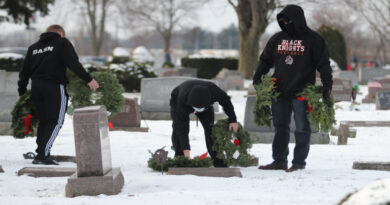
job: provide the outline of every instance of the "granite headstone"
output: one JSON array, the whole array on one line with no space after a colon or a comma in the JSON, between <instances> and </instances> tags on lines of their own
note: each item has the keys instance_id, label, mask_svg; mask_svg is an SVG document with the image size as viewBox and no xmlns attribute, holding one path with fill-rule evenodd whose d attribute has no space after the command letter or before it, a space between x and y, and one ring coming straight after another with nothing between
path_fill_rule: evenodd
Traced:
<instances>
[{"instance_id":1,"label":"granite headstone","mask_svg":"<svg viewBox=\"0 0 390 205\"><path fill-rule=\"evenodd\" d=\"M375 77L376 78L381 77L388 75L390 75L390 70L386 69L378 68L359 68L358 74L359 84L363 84L364 85L368 83L369 81L373 81Z\"/></svg>"},{"instance_id":2,"label":"granite headstone","mask_svg":"<svg viewBox=\"0 0 390 205\"><path fill-rule=\"evenodd\" d=\"M248 96L245 109L244 124L244 129L250 133L251 139L255 143L272 143L274 136L274 128L271 122L271 127L265 126L257 126L254 121L253 107L254 107L256 96ZM325 133L319 133L312 129L311 140L311 144L329 144L330 140L329 134ZM294 134L296 127L293 115L292 114L290 125L290 143L294 143L295 139Z\"/></svg>"},{"instance_id":3,"label":"granite headstone","mask_svg":"<svg viewBox=\"0 0 390 205\"><path fill-rule=\"evenodd\" d=\"M140 127L141 123L141 116L138 104L138 100L135 98L136 99L129 98L125 98L125 102L120 112L109 119L110 121L113 125L113 129L116 130L134 131L143 132L147 132L149 128L142 128Z\"/></svg>"},{"instance_id":4,"label":"granite headstone","mask_svg":"<svg viewBox=\"0 0 390 205\"><path fill-rule=\"evenodd\" d=\"M244 76L242 72L234 70L231 70L224 68L217 74L216 79L221 79L224 84L226 84L222 87L224 87L226 91L229 90L242 90L244 87Z\"/></svg>"},{"instance_id":5,"label":"granite headstone","mask_svg":"<svg viewBox=\"0 0 390 205\"><path fill-rule=\"evenodd\" d=\"M332 90L331 94L333 99L335 102L346 101L350 101L352 96L352 85L350 80L338 78L333 78L333 83Z\"/></svg>"},{"instance_id":6,"label":"granite headstone","mask_svg":"<svg viewBox=\"0 0 390 205\"><path fill-rule=\"evenodd\" d=\"M77 168L77 172L69 178L66 187L66 196L71 197L83 195L95 195L104 194L111 195L119 193L124 183L124 178L119 168L112 168L111 159L110 141L108 133L108 126L107 111L105 106L91 106L82 108L75 109L74 114L73 121L75 140L76 154Z\"/></svg>"},{"instance_id":7,"label":"granite headstone","mask_svg":"<svg viewBox=\"0 0 390 205\"><path fill-rule=\"evenodd\" d=\"M386 110L390 109L390 91L386 91L388 92L377 92L376 95L376 109L379 110Z\"/></svg>"},{"instance_id":8,"label":"granite headstone","mask_svg":"<svg viewBox=\"0 0 390 205\"><path fill-rule=\"evenodd\" d=\"M188 80L202 80L212 82L219 86L218 82L214 81L195 78L179 76L177 77L172 77L150 78L143 78L141 81L141 112L143 119L162 120L170 120L170 108L169 101L171 97L171 93L174 88L180 84ZM216 120L226 118L226 115L217 113L215 116ZM214 106L214 111L217 112L219 111L217 103ZM191 117L192 121L196 118Z\"/></svg>"}]
</instances>

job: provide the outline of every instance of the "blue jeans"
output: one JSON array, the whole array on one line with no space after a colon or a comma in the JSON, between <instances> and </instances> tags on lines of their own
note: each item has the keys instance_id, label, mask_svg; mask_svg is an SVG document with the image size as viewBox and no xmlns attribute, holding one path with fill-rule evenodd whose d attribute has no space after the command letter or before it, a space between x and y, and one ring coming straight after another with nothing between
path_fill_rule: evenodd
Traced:
<instances>
[{"instance_id":1,"label":"blue jeans","mask_svg":"<svg viewBox=\"0 0 390 205\"><path fill-rule=\"evenodd\" d=\"M308 155L310 146L310 141L311 131L310 124L307 118L307 101L300 101L295 98L278 98L277 100L273 100L272 105L272 109L273 123L275 130L275 134L272 146L273 156L274 161L281 164L287 164L287 157L289 153L288 145L290 140L290 126L292 112L294 112L294 118L296 126L295 135L296 143L294 151L294 157L292 163L298 165L303 166L307 165L305 161Z\"/></svg>"}]
</instances>

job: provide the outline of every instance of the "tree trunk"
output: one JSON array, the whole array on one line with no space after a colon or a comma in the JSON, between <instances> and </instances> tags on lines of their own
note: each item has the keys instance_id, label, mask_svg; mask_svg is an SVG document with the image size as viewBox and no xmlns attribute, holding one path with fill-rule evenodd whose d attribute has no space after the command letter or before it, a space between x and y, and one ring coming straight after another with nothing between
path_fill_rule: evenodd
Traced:
<instances>
[{"instance_id":1,"label":"tree trunk","mask_svg":"<svg viewBox=\"0 0 390 205\"><path fill-rule=\"evenodd\" d=\"M270 15L275 8L275 0L238 0L238 4L236 5L231 1L233 0L228 0L229 2L234 8L237 14L239 22L240 49L239 60L239 66L238 70L244 73L244 78L250 78L253 74L256 68L258 63L259 51L259 41L261 36L264 32L269 23L269 19Z\"/></svg>"},{"instance_id":2,"label":"tree trunk","mask_svg":"<svg viewBox=\"0 0 390 205\"><path fill-rule=\"evenodd\" d=\"M259 43L260 35L256 34L252 34L252 35L241 32L240 33L239 38L240 46L239 63L238 70L242 72L244 74L245 78L248 78L252 76L254 72L257 67L258 62L259 50Z\"/></svg>"},{"instance_id":3,"label":"tree trunk","mask_svg":"<svg viewBox=\"0 0 390 205\"><path fill-rule=\"evenodd\" d=\"M165 35L162 35L164 40L164 52L167 53L168 53L170 49L171 35L169 34Z\"/></svg>"}]
</instances>

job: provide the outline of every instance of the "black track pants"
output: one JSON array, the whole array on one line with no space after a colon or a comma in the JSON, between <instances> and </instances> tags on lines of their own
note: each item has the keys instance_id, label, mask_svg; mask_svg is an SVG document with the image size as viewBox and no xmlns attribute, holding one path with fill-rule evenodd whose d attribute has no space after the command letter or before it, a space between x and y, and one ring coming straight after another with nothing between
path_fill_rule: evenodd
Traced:
<instances>
[{"instance_id":1,"label":"black track pants","mask_svg":"<svg viewBox=\"0 0 390 205\"><path fill-rule=\"evenodd\" d=\"M34 104L37 110L38 120L39 118L39 123L36 142L38 146L36 150L39 158L43 158L50 155L50 150L53 144L64 121L64 117L66 112L68 96L65 89L64 85L54 83L41 80L33 80L32 85L32 96Z\"/></svg>"}]
</instances>

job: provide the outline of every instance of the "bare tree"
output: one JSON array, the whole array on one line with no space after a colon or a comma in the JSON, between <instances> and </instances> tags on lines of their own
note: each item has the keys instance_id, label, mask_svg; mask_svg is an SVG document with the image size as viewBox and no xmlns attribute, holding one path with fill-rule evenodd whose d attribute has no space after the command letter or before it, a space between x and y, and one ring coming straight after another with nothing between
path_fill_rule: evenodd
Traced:
<instances>
[{"instance_id":1,"label":"bare tree","mask_svg":"<svg viewBox=\"0 0 390 205\"><path fill-rule=\"evenodd\" d=\"M358 0L344 0L344 3L353 9L361 15L368 23L372 29L376 34L379 38L379 47L382 51L383 57L382 55L383 61L388 62L386 45L390 40L390 0L378 0L374 1Z\"/></svg>"},{"instance_id":2,"label":"bare tree","mask_svg":"<svg viewBox=\"0 0 390 205\"><path fill-rule=\"evenodd\" d=\"M270 22L270 18L272 13L276 8L276 0L236 0L235 2L232 0L227 0L233 7L238 17L239 27L239 40L240 44L239 65L239 70L245 74L243 75L247 78L253 75L253 71L254 72L258 63L259 49L259 41L261 36L264 32Z\"/></svg>"},{"instance_id":3,"label":"bare tree","mask_svg":"<svg viewBox=\"0 0 390 205\"><path fill-rule=\"evenodd\" d=\"M94 56L99 56L102 46L104 39L105 29L109 5L116 0L75 0L75 3L78 5L82 12L82 15L85 16L89 25L89 29L91 41L92 52Z\"/></svg>"},{"instance_id":4,"label":"bare tree","mask_svg":"<svg viewBox=\"0 0 390 205\"><path fill-rule=\"evenodd\" d=\"M195 19L196 13L196 9L200 7L205 0L196 0L198 1L190 0L122 0L118 7L123 18L124 23L129 30L133 32L140 29L147 30L156 30L161 35L164 40L165 44L164 48L165 52L169 52L173 32L179 27L184 25L184 23Z\"/></svg>"}]
</instances>

